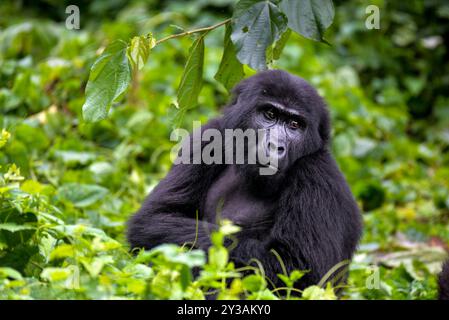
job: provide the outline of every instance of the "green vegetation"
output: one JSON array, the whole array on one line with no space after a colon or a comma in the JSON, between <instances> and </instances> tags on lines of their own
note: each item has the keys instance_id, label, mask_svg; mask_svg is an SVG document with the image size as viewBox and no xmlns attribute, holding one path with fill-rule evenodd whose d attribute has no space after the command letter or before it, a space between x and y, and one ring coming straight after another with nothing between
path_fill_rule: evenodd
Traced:
<instances>
[{"instance_id":1,"label":"green vegetation","mask_svg":"<svg viewBox=\"0 0 449 320\"><path fill-rule=\"evenodd\" d=\"M348 285L343 291L342 299L434 299L436 295L436 276L449 244L449 96L448 59L449 5L435 1L410 1L394 4L383 1L334 1L335 17L324 38L330 45L323 43L323 34L330 15L314 15L320 28L307 30L293 19L274 14L278 28L266 44L266 48L251 59L237 55L252 42L244 37L237 41L242 46L233 48L230 24L160 42L166 36L215 25L249 11L234 10L235 0L194 1L128 1L86 1L81 9L81 30L68 30L64 25L66 4L47 1L23 5L19 2L1 1L0 13L0 299L200 299L209 293L218 292L220 298L276 299L295 298L293 285L303 274L300 270L280 276L286 287L270 290L261 269L255 267L253 274L243 277L228 259L222 237L233 234L237 228L225 223L214 236L207 260L203 251L165 245L148 252L130 253L124 235L127 220L171 166L169 134L176 123L188 128L194 120L206 121L216 115L229 98L228 89L242 77L256 72L242 62L260 70L265 66L284 69L303 77L317 87L330 106L333 123L333 152L364 213L365 227L363 240L352 264ZM378 5L381 15L381 30L367 30L365 8L371 4ZM310 287L301 294L304 299L335 299L333 288ZM106 64L123 76L114 83L102 69ZM201 270L199 278L192 278L192 267Z\"/></svg>"}]
</instances>

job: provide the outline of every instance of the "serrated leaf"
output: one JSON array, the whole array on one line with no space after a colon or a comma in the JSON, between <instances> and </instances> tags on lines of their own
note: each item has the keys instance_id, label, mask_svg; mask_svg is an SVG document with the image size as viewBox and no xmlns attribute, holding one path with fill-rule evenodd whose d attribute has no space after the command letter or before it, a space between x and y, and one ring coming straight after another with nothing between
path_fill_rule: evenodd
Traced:
<instances>
[{"instance_id":1,"label":"serrated leaf","mask_svg":"<svg viewBox=\"0 0 449 320\"><path fill-rule=\"evenodd\" d=\"M189 56L186 63L177 94L177 102L179 109L176 122L180 121L187 110L196 106L199 94L202 87L202 80L204 57L204 34L202 34L193 43L189 51Z\"/></svg>"},{"instance_id":2,"label":"serrated leaf","mask_svg":"<svg viewBox=\"0 0 449 320\"><path fill-rule=\"evenodd\" d=\"M131 79L131 67L127 55L127 44L122 41L115 41L109 45L92 66L88 82L86 86L86 100L82 108L83 112L83 118L87 121L98 121L106 118L109 110L114 100L118 98L127 88Z\"/></svg>"},{"instance_id":3,"label":"serrated leaf","mask_svg":"<svg viewBox=\"0 0 449 320\"><path fill-rule=\"evenodd\" d=\"M240 62L236 57L235 49L230 37L232 30L231 26L227 23L225 32L224 43L224 47L223 54L218 71L215 75L214 78L225 86L225 88L229 91L244 77L244 73L243 66Z\"/></svg>"},{"instance_id":4,"label":"serrated leaf","mask_svg":"<svg viewBox=\"0 0 449 320\"><path fill-rule=\"evenodd\" d=\"M323 37L325 30L332 24L334 17L334 8L331 0L282 0L280 4L280 9L284 12L288 19L288 26L294 31L304 36L305 37L313 40L326 42Z\"/></svg>"},{"instance_id":5,"label":"serrated leaf","mask_svg":"<svg viewBox=\"0 0 449 320\"><path fill-rule=\"evenodd\" d=\"M146 36L139 36L133 37L127 50L127 55L130 62L134 70L140 70L144 66L148 59L149 55L151 49L155 46L156 42L155 37L154 39L151 33Z\"/></svg>"},{"instance_id":6,"label":"serrated leaf","mask_svg":"<svg viewBox=\"0 0 449 320\"><path fill-rule=\"evenodd\" d=\"M240 0L237 4L233 14L232 23L233 31L231 35L231 39L235 46L237 53L237 57L241 63L246 64L256 70L263 70L267 68L266 63L266 50L273 42L277 40L287 27L287 17L280 11L276 5L269 1L245 0Z\"/></svg>"}]
</instances>

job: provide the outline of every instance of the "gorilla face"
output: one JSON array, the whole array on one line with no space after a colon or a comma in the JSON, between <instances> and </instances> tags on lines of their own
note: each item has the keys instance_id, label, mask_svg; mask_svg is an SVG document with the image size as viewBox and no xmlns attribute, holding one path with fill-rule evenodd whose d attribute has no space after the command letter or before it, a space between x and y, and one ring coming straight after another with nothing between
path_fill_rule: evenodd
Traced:
<instances>
[{"instance_id":1,"label":"gorilla face","mask_svg":"<svg viewBox=\"0 0 449 320\"><path fill-rule=\"evenodd\" d=\"M254 128L265 132L263 140L258 142L258 148L262 148L262 153L271 159L275 160L274 169L281 173L288 169L298 157L298 147L304 138L307 125L306 119L296 110L288 108L281 104L274 101L270 102L268 101L257 107L252 119ZM258 158L257 166L266 167L274 164L265 162Z\"/></svg>"},{"instance_id":2,"label":"gorilla face","mask_svg":"<svg viewBox=\"0 0 449 320\"><path fill-rule=\"evenodd\" d=\"M259 182L267 182L266 179L279 181L299 158L313 153L325 146L329 138L329 118L326 105L314 88L302 79L280 70L269 70L258 74L243 81L234 89L234 100L226 109L224 115L225 128L237 128L258 130L263 129L266 133L262 141L257 141L257 149L262 148L265 155L269 155L271 159L276 158L276 173L271 177L267 175L265 179L254 177L260 167L267 167L267 161L258 160L256 165L248 164L239 166L240 171Z\"/></svg>"}]
</instances>

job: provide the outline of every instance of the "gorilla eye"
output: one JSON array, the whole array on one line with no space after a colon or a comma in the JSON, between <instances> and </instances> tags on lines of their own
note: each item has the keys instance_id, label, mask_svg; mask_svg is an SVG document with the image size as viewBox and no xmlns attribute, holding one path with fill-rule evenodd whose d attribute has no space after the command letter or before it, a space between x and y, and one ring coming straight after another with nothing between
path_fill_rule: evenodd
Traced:
<instances>
[{"instance_id":1,"label":"gorilla eye","mask_svg":"<svg viewBox=\"0 0 449 320\"><path fill-rule=\"evenodd\" d=\"M296 130L304 127L305 125L302 123L296 120L291 120L289 123L289 127L294 130Z\"/></svg>"},{"instance_id":2,"label":"gorilla eye","mask_svg":"<svg viewBox=\"0 0 449 320\"><path fill-rule=\"evenodd\" d=\"M266 119L267 118L269 120L274 120L276 117L274 111L270 109L266 110L263 113Z\"/></svg>"}]
</instances>

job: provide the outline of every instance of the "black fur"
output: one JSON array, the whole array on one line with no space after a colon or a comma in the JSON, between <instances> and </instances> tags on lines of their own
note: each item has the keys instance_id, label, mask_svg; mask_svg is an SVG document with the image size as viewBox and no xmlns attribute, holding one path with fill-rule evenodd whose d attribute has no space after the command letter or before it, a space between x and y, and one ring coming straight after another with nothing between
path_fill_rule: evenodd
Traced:
<instances>
[{"instance_id":1,"label":"black fur","mask_svg":"<svg viewBox=\"0 0 449 320\"><path fill-rule=\"evenodd\" d=\"M253 201L265 209L264 220L252 224L250 216L238 236L238 242L231 252L230 258L238 265L246 265L252 257L262 262L266 274L276 286L283 286L276 274L282 273L281 265L270 249L275 250L281 257L288 272L297 269L310 271L299 281L298 289L317 283L334 266L342 261L351 259L361 234L362 226L358 207L345 180L329 150L330 125L327 107L314 88L302 79L283 71L275 70L260 73L243 81L235 88L232 102L226 107L223 117L212 120L201 129L216 128L222 132L227 128L247 128L253 125L250 119L257 106L267 100L273 100L301 113L307 119L307 126L300 141L294 141L289 148L289 157L293 160L285 170L273 176L258 176L252 165L241 166L232 178L232 185L222 176L228 174L229 165L174 165L171 170L148 197L141 208L129 221L128 239L132 247L151 248L163 243L192 243L195 238L196 223L195 218L198 211L200 224L196 246L205 250L210 244L209 234L217 227L207 210L208 205L216 205L217 194L208 191L215 189L230 196L233 207L250 209ZM244 195L234 195L231 190L237 186L244 191ZM271 205L263 206L268 199Z\"/></svg>"},{"instance_id":2,"label":"black fur","mask_svg":"<svg viewBox=\"0 0 449 320\"><path fill-rule=\"evenodd\" d=\"M439 299L442 300L449 300L449 260L443 265L443 269L439 276Z\"/></svg>"}]
</instances>

